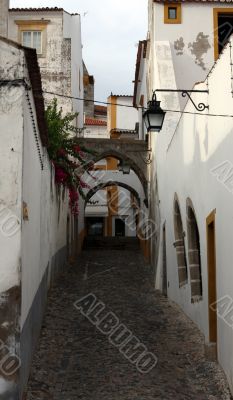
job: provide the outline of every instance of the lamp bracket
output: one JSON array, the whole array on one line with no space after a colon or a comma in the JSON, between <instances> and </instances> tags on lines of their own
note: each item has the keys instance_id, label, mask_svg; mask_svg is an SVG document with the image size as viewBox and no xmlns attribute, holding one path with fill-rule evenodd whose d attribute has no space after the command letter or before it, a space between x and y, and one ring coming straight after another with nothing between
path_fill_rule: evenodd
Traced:
<instances>
[{"instance_id":1,"label":"lamp bracket","mask_svg":"<svg viewBox=\"0 0 233 400\"><path fill-rule=\"evenodd\" d=\"M205 109L209 109L209 106L204 104L205 103L201 102L197 105L196 105L191 96L191 93L209 93L209 90L186 90L182 89L178 90L174 89L157 89L153 92L170 92L181 93L182 95L182 97L184 97L188 96L189 99L192 103L196 110L201 112L205 110Z\"/></svg>"}]
</instances>

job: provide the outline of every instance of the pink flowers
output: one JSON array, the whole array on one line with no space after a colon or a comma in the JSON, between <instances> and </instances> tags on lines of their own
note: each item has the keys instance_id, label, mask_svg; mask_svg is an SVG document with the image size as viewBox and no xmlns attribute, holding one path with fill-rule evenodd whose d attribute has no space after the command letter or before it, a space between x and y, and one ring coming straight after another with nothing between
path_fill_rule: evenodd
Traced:
<instances>
[{"instance_id":1,"label":"pink flowers","mask_svg":"<svg viewBox=\"0 0 233 400\"><path fill-rule=\"evenodd\" d=\"M58 185L68 189L69 195L69 204L71 211L73 215L79 215L79 209L78 205L79 201L79 192L85 199L85 194L82 189L88 189L91 187L82 180L80 175L83 175L82 168L79 172L78 169L79 168L86 164L83 153L80 146L76 144L74 144L66 150L66 147L64 146L55 152L55 156L52 160L53 165L55 169L55 183ZM94 163L90 162L90 166Z\"/></svg>"},{"instance_id":2,"label":"pink flowers","mask_svg":"<svg viewBox=\"0 0 233 400\"><path fill-rule=\"evenodd\" d=\"M70 188L69 190L69 194L70 202L72 203L78 200L79 199L79 195L77 191L73 188Z\"/></svg>"},{"instance_id":3,"label":"pink flowers","mask_svg":"<svg viewBox=\"0 0 233 400\"><path fill-rule=\"evenodd\" d=\"M84 157L84 154L81 149L79 145L74 145L73 148L74 153L78 154L76 153L78 153L80 157Z\"/></svg>"},{"instance_id":4,"label":"pink flowers","mask_svg":"<svg viewBox=\"0 0 233 400\"><path fill-rule=\"evenodd\" d=\"M74 147L73 145L73 149L75 153L80 153L81 149L79 145L75 145Z\"/></svg>"},{"instance_id":5,"label":"pink flowers","mask_svg":"<svg viewBox=\"0 0 233 400\"><path fill-rule=\"evenodd\" d=\"M79 195L77 191L73 188L69 188L69 194L70 204L69 202L71 209L73 215L77 215L79 214L79 210L78 205Z\"/></svg>"},{"instance_id":6,"label":"pink flowers","mask_svg":"<svg viewBox=\"0 0 233 400\"><path fill-rule=\"evenodd\" d=\"M55 165L55 180L57 184L65 184L66 180L67 182L68 175L62 168Z\"/></svg>"},{"instance_id":7,"label":"pink flowers","mask_svg":"<svg viewBox=\"0 0 233 400\"><path fill-rule=\"evenodd\" d=\"M58 150L57 155L59 157L63 157L67 155L67 153L65 149L62 148Z\"/></svg>"}]
</instances>

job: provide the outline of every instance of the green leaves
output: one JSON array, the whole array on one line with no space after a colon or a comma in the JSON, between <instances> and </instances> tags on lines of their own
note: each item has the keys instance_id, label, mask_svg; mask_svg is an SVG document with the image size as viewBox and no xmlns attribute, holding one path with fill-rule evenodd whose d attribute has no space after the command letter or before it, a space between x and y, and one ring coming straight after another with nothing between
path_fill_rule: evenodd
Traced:
<instances>
[{"instance_id":1,"label":"green leaves","mask_svg":"<svg viewBox=\"0 0 233 400\"><path fill-rule=\"evenodd\" d=\"M93 166L93 162L90 157L90 155L96 155L95 151L89 149L84 146L80 146L79 143L78 138L74 137L74 133L78 133L78 129L72 124L78 114L76 113L69 113L64 116L62 113L62 108L58 109L57 99L54 98L46 111L46 118L48 129L49 140L48 153L55 169L55 180L56 184L65 187L69 190L70 206L73 214L78 214L78 199L80 194L82 198L87 199L83 189L87 189L90 187L82 180L82 176L85 170L86 171L91 170Z\"/></svg>"}]
</instances>

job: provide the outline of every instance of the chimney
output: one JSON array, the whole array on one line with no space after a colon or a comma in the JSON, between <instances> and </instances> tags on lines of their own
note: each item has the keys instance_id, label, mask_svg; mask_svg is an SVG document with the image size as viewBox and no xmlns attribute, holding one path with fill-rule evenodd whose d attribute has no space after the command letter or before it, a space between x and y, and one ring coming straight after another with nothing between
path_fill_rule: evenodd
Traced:
<instances>
[{"instance_id":1,"label":"chimney","mask_svg":"<svg viewBox=\"0 0 233 400\"><path fill-rule=\"evenodd\" d=\"M7 37L8 35L8 18L9 4L9 0L0 0L0 36Z\"/></svg>"}]
</instances>

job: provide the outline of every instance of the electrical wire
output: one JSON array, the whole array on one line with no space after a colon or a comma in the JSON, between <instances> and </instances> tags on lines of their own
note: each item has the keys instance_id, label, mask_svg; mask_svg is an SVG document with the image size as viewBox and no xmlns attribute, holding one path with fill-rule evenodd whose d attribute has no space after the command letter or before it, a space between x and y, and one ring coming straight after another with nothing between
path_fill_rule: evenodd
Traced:
<instances>
[{"instance_id":1,"label":"electrical wire","mask_svg":"<svg viewBox=\"0 0 233 400\"><path fill-rule=\"evenodd\" d=\"M76 100L80 101L91 102L96 104L111 105L120 107L131 108L136 108L132 105L120 104L116 103L100 101L95 100L91 99L86 99L79 97L70 96L54 92L48 91L43 91L45 90L41 91L45 94L47 94L59 97ZM194 112L175 110L167 109L163 109L165 112L176 113L194 115L206 116L211 117L232 118L233 118L233 115L229 114L214 114L210 113ZM0 80L0 87L5 86L10 84L18 86L20 84L22 84L29 90L25 79L17 79L13 80ZM141 106L137 106L138 109L147 110L147 108Z\"/></svg>"},{"instance_id":2,"label":"electrical wire","mask_svg":"<svg viewBox=\"0 0 233 400\"><path fill-rule=\"evenodd\" d=\"M66 98L83 101L92 102L97 104L112 105L122 107L132 108L136 109L133 105L127 105L115 103L99 101L94 100L90 99L85 99L78 97L68 96L53 92L43 91L43 93ZM213 114L209 113L193 112L176 110L166 109L162 109L166 112L176 113L185 114L197 115L215 117L220 117L233 118L233 115L223 114ZM146 110L147 110L147 108L140 106L136 108Z\"/></svg>"},{"instance_id":3,"label":"electrical wire","mask_svg":"<svg viewBox=\"0 0 233 400\"><path fill-rule=\"evenodd\" d=\"M115 103L99 101L91 99L86 99L78 97L68 96L69 95L64 95L57 93L45 91L43 91L43 93L65 98L78 100L88 102L92 102L98 104L111 105L123 107L130 108L136 108L132 105L127 105ZM141 106L137 108L143 108Z\"/></svg>"}]
</instances>

